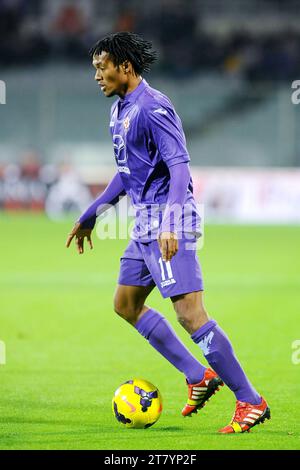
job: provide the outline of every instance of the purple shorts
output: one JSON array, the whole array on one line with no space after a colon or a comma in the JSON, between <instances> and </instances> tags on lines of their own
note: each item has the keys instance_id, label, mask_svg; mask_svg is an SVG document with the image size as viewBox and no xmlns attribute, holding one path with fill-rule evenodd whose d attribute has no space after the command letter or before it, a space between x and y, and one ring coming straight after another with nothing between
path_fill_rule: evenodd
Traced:
<instances>
[{"instance_id":1,"label":"purple shorts","mask_svg":"<svg viewBox=\"0 0 300 470\"><path fill-rule=\"evenodd\" d=\"M130 241L122 257L118 282L122 285L139 286L157 286L164 298L176 296L182 294L203 290L203 283L201 269L197 255L196 246L196 242L189 242L185 239L179 239L179 249L175 256L168 262L163 262L158 243L156 240L145 243L138 242L133 240ZM192 247L193 245L194 249L187 249Z\"/></svg>"}]
</instances>

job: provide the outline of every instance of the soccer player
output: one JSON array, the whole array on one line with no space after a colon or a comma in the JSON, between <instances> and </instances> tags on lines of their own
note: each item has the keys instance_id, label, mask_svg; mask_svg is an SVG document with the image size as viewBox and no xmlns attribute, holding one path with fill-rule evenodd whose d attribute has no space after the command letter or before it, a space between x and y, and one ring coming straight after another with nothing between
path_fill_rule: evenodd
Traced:
<instances>
[{"instance_id":1,"label":"soccer player","mask_svg":"<svg viewBox=\"0 0 300 470\"><path fill-rule=\"evenodd\" d=\"M165 95L149 86L142 74L148 71L156 56L151 44L136 34L128 32L119 32L108 36L97 42L91 50L93 65L96 70L95 79L106 97L118 96L111 109L110 126L117 172L105 190L80 217L69 235L66 244L67 248L75 238L79 254L84 253L84 238L93 248L91 236L97 216L119 201L120 197L128 195L136 212L135 226L129 243L121 259L119 278L114 300L115 312L136 328L156 350L185 375L188 389L188 399L182 411L182 416L188 416L202 408L213 394L225 383L236 396L236 409L230 424L221 429L221 433L242 433L270 418L270 410L265 400L255 389L246 376L234 352L230 341L216 321L209 318L203 303L203 283L201 270L195 248L197 238L200 234L199 224L200 220L194 199L189 164L190 159L181 122L171 102ZM164 298L170 298L180 323L199 347L211 367L207 368L194 357L180 340L165 318L158 312L145 304L147 297L156 285Z\"/></svg>"}]
</instances>

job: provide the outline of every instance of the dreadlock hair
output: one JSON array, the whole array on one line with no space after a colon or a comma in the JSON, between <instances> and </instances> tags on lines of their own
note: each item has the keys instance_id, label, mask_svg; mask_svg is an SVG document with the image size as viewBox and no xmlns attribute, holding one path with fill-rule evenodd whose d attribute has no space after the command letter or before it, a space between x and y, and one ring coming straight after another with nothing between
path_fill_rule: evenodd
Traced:
<instances>
[{"instance_id":1,"label":"dreadlock hair","mask_svg":"<svg viewBox=\"0 0 300 470\"><path fill-rule=\"evenodd\" d=\"M100 40L91 48L89 52L92 57L94 54L100 55L102 51L108 52L115 66L118 66L127 61L131 62L133 68L136 75L140 75L144 72L150 72L150 65L157 59L157 55L156 51L152 50L152 43L143 39L142 37L135 33L124 31L126 32L117 32L104 37Z\"/></svg>"}]
</instances>

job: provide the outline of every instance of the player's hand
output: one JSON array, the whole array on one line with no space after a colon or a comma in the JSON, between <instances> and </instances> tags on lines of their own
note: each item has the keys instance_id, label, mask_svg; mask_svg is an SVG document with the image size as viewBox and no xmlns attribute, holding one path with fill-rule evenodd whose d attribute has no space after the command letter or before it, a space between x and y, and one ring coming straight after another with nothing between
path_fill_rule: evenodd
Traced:
<instances>
[{"instance_id":1,"label":"player's hand","mask_svg":"<svg viewBox=\"0 0 300 470\"><path fill-rule=\"evenodd\" d=\"M68 236L66 243L66 247L68 248L71 244L72 241L75 237L75 241L77 248L78 253L80 254L84 253L84 241L85 237L86 237L90 247L90 249L93 249L93 244L91 239L91 235L92 229L82 229L81 227L81 223L77 222Z\"/></svg>"},{"instance_id":2,"label":"player's hand","mask_svg":"<svg viewBox=\"0 0 300 470\"><path fill-rule=\"evenodd\" d=\"M170 261L175 254L177 253L178 249L178 239L176 233L172 232L162 232L159 236L158 241L163 261Z\"/></svg>"}]
</instances>

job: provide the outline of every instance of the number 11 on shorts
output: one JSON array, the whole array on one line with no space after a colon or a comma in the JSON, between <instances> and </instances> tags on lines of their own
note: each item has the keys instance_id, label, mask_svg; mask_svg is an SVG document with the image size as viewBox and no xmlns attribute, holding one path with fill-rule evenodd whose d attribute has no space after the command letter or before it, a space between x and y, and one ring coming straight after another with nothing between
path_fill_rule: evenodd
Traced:
<instances>
[{"instance_id":1,"label":"number 11 on shorts","mask_svg":"<svg viewBox=\"0 0 300 470\"><path fill-rule=\"evenodd\" d=\"M162 287L166 287L172 284L175 284L176 282L173 276L173 274L171 266L170 261L164 262L161 256L158 261L160 266L161 274L161 278L162 280L161 285Z\"/></svg>"}]
</instances>

